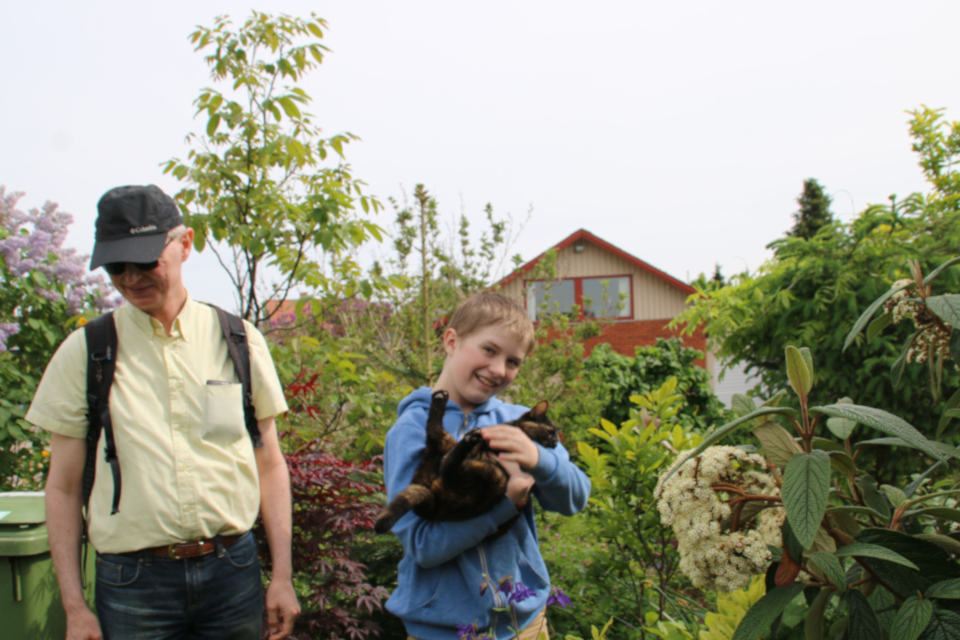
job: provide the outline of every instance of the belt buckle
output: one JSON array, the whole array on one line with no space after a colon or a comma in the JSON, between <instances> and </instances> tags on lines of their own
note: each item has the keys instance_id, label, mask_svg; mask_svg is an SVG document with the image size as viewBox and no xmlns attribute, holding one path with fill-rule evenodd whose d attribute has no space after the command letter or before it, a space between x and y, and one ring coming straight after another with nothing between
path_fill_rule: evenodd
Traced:
<instances>
[{"instance_id":1,"label":"belt buckle","mask_svg":"<svg viewBox=\"0 0 960 640\"><path fill-rule=\"evenodd\" d=\"M168 545L167 550L169 557L175 560L179 560L184 559L179 556L177 547L179 546L179 543L176 543Z\"/></svg>"}]
</instances>

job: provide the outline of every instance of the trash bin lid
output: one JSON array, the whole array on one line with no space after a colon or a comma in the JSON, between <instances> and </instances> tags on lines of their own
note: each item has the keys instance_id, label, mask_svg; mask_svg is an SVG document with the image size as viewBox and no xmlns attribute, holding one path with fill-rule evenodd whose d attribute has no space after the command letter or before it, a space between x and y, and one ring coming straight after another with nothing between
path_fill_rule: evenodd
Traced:
<instances>
[{"instance_id":1,"label":"trash bin lid","mask_svg":"<svg viewBox=\"0 0 960 640\"><path fill-rule=\"evenodd\" d=\"M0 556L18 556L35 555L49 551L48 533L45 524L45 501L43 492L0 492Z\"/></svg>"}]
</instances>

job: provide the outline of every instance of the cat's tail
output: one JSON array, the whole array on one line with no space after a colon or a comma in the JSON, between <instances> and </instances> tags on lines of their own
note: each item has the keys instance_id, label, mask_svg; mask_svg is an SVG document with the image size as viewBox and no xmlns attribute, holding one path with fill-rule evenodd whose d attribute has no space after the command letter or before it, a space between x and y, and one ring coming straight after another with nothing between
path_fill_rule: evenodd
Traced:
<instances>
[{"instance_id":1,"label":"cat's tail","mask_svg":"<svg viewBox=\"0 0 960 640\"><path fill-rule=\"evenodd\" d=\"M394 498L380 514L375 522L374 527L375 532L380 534L389 532L399 519L411 509L422 506L429 510L432 506L433 500L433 495L429 488L419 485L411 485L398 494Z\"/></svg>"}]
</instances>

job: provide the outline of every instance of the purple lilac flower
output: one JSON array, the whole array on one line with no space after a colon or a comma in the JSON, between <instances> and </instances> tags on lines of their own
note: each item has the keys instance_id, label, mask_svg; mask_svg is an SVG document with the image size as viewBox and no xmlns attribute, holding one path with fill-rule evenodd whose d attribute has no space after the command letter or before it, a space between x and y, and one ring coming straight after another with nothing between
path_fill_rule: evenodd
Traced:
<instances>
[{"instance_id":1,"label":"purple lilac flower","mask_svg":"<svg viewBox=\"0 0 960 640\"><path fill-rule=\"evenodd\" d=\"M514 588L508 599L508 604L519 603L527 599L536 595L534 591L526 587L521 581L517 581L514 586Z\"/></svg>"},{"instance_id":2,"label":"purple lilac flower","mask_svg":"<svg viewBox=\"0 0 960 640\"><path fill-rule=\"evenodd\" d=\"M558 605L565 610L569 604L571 606L571 600L558 586L552 586L546 605L549 606L554 605Z\"/></svg>"},{"instance_id":3,"label":"purple lilac flower","mask_svg":"<svg viewBox=\"0 0 960 640\"><path fill-rule=\"evenodd\" d=\"M4 352L7 351L6 342L10 337L20 332L20 326L16 323L0 323L0 352Z\"/></svg>"}]
</instances>

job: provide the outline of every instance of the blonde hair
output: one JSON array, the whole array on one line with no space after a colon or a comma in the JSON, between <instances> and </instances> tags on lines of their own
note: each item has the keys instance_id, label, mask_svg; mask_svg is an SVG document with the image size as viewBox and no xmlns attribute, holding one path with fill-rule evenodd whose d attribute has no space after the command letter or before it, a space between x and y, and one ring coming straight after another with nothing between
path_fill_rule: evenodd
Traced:
<instances>
[{"instance_id":1,"label":"blonde hair","mask_svg":"<svg viewBox=\"0 0 960 640\"><path fill-rule=\"evenodd\" d=\"M486 327L493 325L505 326L525 347L527 355L532 351L535 343L533 324L524 308L516 301L500 293L482 292L469 297L460 304L447 325L449 329L454 329L459 337L464 338Z\"/></svg>"}]
</instances>

